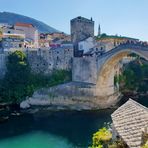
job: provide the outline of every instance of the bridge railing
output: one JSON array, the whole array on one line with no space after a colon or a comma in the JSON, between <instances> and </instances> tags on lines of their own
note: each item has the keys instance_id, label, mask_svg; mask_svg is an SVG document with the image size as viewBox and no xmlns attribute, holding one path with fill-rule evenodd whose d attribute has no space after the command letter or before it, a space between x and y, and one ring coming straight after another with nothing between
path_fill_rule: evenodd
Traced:
<instances>
[{"instance_id":1,"label":"bridge railing","mask_svg":"<svg viewBox=\"0 0 148 148\"><path fill-rule=\"evenodd\" d=\"M144 51L148 51L148 45L144 45L139 43L135 44L137 43L132 44L130 43L124 43L126 44L121 44L118 46L103 54L98 56L98 58L102 58L108 55L116 52L121 50L128 49L136 49Z\"/></svg>"}]
</instances>

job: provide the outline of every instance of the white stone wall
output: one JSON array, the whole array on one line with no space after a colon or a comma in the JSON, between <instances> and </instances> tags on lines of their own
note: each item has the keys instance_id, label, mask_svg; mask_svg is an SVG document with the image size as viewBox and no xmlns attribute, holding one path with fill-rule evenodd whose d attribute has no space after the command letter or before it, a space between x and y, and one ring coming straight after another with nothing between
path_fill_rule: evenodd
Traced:
<instances>
[{"instance_id":1,"label":"white stone wall","mask_svg":"<svg viewBox=\"0 0 148 148\"><path fill-rule=\"evenodd\" d=\"M20 30L24 31L25 37L29 39L32 39L34 42L34 48L38 48L38 38L39 34L38 36L38 30L34 27L28 27L18 26L14 26L15 30Z\"/></svg>"},{"instance_id":2,"label":"white stone wall","mask_svg":"<svg viewBox=\"0 0 148 148\"><path fill-rule=\"evenodd\" d=\"M78 43L78 48L79 50L83 50L84 52L85 53L89 51L89 49L93 48L96 44L95 43L95 39L94 41L93 37L88 37L90 38L85 39L87 40L81 41Z\"/></svg>"},{"instance_id":3,"label":"white stone wall","mask_svg":"<svg viewBox=\"0 0 148 148\"><path fill-rule=\"evenodd\" d=\"M4 36L6 33L7 35L12 34L10 35L15 34L24 38L25 38L25 34L23 30L18 30L7 28L3 28L3 32Z\"/></svg>"}]
</instances>

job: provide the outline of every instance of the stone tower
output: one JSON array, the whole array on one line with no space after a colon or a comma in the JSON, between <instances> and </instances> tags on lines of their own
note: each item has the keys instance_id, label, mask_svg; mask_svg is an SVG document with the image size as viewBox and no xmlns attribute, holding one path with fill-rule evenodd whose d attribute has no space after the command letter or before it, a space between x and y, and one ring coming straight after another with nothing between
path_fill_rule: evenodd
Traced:
<instances>
[{"instance_id":1,"label":"stone tower","mask_svg":"<svg viewBox=\"0 0 148 148\"><path fill-rule=\"evenodd\" d=\"M98 30L98 38L101 34L101 28L99 23Z\"/></svg>"},{"instance_id":2,"label":"stone tower","mask_svg":"<svg viewBox=\"0 0 148 148\"><path fill-rule=\"evenodd\" d=\"M74 56L77 56L78 57L83 55L82 51L79 51L78 48L78 42L83 40L89 37L93 37L94 35L94 22L92 18L90 19L89 19L79 16L79 17L72 19L70 23L71 23L71 38L74 45Z\"/></svg>"}]
</instances>

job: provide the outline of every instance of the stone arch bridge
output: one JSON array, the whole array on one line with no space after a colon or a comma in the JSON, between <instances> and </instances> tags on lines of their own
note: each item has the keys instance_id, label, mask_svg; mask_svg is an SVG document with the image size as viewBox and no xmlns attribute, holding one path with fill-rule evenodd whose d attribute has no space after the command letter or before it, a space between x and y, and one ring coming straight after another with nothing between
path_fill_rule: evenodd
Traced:
<instances>
[{"instance_id":1,"label":"stone arch bridge","mask_svg":"<svg viewBox=\"0 0 148 148\"><path fill-rule=\"evenodd\" d=\"M124 57L128 57L126 56L133 52L148 60L148 47L136 44L124 44L126 45L121 45L100 56L96 57L89 57L91 56L83 57L77 57L73 58L72 79L73 81L53 87L49 88L50 89L47 88L36 91L32 97L33 102L29 104L37 105L38 103L37 102L33 103L36 98L38 98L41 100L42 104L57 105L65 106L72 109L88 109L86 110L92 109L107 108L115 105L119 100L120 93L114 87L114 77L116 70L118 70L119 61ZM42 97L44 101L42 103ZM45 98L47 98L47 102L46 100Z\"/></svg>"},{"instance_id":2,"label":"stone arch bridge","mask_svg":"<svg viewBox=\"0 0 148 148\"><path fill-rule=\"evenodd\" d=\"M126 57L131 53L135 53L141 57L147 60L148 60L148 46L145 46L141 44L136 44L128 43L130 44L126 44L120 45L117 47L102 55L95 58L93 57L74 58L73 63L73 77L72 75L73 80L78 82L85 83L89 85L90 83L90 87L92 84L94 88L93 95L97 97L108 97L113 95L118 92L116 91L114 87L114 76L117 71L115 70L119 68L117 65L124 57Z\"/></svg>"}]
</instances>

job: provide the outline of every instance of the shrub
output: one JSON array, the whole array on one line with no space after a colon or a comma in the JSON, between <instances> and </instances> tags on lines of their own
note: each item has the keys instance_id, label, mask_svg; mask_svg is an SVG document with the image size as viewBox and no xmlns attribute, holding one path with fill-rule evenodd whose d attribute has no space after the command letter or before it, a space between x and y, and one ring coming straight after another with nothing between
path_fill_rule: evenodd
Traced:
<instances>
[{"instance_id":1,"label":"shrub","mask_svg":"<svg viewBox=\"0 0 148 148\"><path fill-rule=\"evenodd\" d=\"M100 130L93 134L92 143L92 144L91 148L95 148L99 147L99 148L103 147L103 146L108 144L108 142L110 142L112 138L112 135L110 131L108 130L106 129L108 128L103 127L105 128L101 128Z\"/></svg>"}]
</instances>

